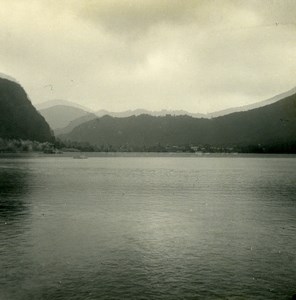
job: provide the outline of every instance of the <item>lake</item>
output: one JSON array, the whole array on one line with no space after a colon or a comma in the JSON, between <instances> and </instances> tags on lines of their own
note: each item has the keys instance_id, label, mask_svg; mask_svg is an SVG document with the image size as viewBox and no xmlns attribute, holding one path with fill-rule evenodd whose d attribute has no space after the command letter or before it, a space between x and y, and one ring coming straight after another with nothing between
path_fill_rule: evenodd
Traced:
<instances>
[{"instance_id":1,"label":"lake","mask_svg":"<svg viewBox=\"0 0 296 300\"><path fill-rule=\"evenodd\" d=\"M282 299L290 299L296 291L296 156L233 156L155 155L111 155L81 159L69 157L1 157L0 163L0 300L66 299Z\"/></svg>"}]
</instances>

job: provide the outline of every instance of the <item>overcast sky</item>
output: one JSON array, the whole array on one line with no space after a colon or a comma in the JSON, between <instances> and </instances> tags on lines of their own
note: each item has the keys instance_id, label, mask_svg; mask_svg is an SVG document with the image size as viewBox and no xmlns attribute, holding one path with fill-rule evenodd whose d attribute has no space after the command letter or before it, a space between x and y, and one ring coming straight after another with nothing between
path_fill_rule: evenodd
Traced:
<instances>
[{"instance_id":1,"label":"overcast sky","mask_svg":"<svg viewBox=\"0 0 296 300\"><path fill-rule=\"evenodd\" d=\"M34 104L51 99L66 99L94 109L106 109L116 111L139 108L154 110L167 109L180 109L203 113L252 103L263 100L290 89L296 85L296 1L292 0L247 1L215 0L68 0L0 0L0 71L16 78L25 88Z\"/></svg>"}]
</instances>

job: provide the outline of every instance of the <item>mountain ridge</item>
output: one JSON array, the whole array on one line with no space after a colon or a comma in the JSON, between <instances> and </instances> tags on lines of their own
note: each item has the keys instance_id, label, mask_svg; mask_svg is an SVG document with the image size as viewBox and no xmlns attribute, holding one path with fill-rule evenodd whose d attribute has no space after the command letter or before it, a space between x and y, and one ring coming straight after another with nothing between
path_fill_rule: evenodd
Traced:
<instances>
[{"instance_id":1,"label":"mountain ridge","mask_svg":"<svg viewBox=\"0 0 296 300\"><path fill-rule=\"evenodd\" d=\"M93 119L97 117L101 117L105 115L109 115L115 117L128 117L133 115L138 116L142 114L147 114L153 116L157 116L174 115L178 116L185 115L191 116L195 118L205 118L209 119L230 114L236 112L246 111L265 106L276 102L283 98L296 93L296 87L270 98L251 104L238 107L234 107L205 114L199 113L194 113L183 110L172 110L164 109L156 111L145 109L137 109L118 112L114 112L103 109L101 109L95 112L87 108L76 103L60 99L50 100L36 105L41 114L46 118L57 135L58 134L67 133L74 128L75 123L77 126L86 121ZM85 112L89 113L89 115L82 113L77 116L70 117L68 112L64 110L64 116L61 116L62 112L58 110L58 107L65 107L65 106L69 107L69 110L73 110L73 108L80 109ZM57 124L53 118L48 118L47 114L44 111L55 107L55 113L66 120L63 124Z\"/></svg>"},{"instance_id":2,"label":"mountain ridge","mask_svg":"<svg viewBox=\"0 0 296 300\"><path fill-rule=\"evenodd\" d=\"M158 144L167 146L186 145L196 145L229 146L237 146L244 147L250 145L296 142L296 94L293 95L268 105L243 112L236 112L231 114L210 119L199 119L188 116L160 116L156 117L147 115L134 116L123 118L116 118L109 116L105 116L80 125L72 130L72 132L60 137L64 140L69 140L81 142L87 142L98 146L102 146L108 144L118 148L128 145L132 147L152 147Z\"/></svg>"},{"instance_id":3,"label":"mountain ridge","mask_svg":"<svg viewBox=\"0 0 296 300\"><path fill-rule=\"evenodd\" d=\"M62 99L53 99L41 103L37 103L35 106L37 110L42 110L50 108L54 106L68 106L78 108L88 112L92 112L93 111L89 108L79 104L78 103Z\"/></svg>"},{"instance_id":4,"label":"mountain ridge","mask_svg":"<svg viewBox=\"0 0 296 300\"><path fill-rule=\"evenodd\" d=\"M213 112L206 115L210 115L212 118L227 115L232 113L246 111L262 107L276 102L282 99L292 95L296 93L296 87L293 88L285 92L278 94L277 95L262 101L261 101L251 104L238 107L235 107L218 111Z\"/></svg>"}]
</instances>

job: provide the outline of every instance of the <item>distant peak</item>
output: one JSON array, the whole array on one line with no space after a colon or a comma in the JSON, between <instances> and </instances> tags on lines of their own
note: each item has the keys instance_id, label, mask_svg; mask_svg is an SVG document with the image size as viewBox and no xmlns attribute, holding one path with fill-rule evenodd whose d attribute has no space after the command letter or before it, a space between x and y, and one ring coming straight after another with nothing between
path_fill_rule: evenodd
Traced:
<instances>
[{"instance_id":1,"label":"distant peak","mask_svg":"<svg viewBox=\"0 0 296 300\"><path fill-rule=\"evenodd\" d=\"M92 112L92 110L77 103L62 99L52 99L54 100L49 100L35 105L39 111L40 110L45 109L56 106L65 106L78 108L83 110L87 112Z\"/></svg>"}]
</instances>

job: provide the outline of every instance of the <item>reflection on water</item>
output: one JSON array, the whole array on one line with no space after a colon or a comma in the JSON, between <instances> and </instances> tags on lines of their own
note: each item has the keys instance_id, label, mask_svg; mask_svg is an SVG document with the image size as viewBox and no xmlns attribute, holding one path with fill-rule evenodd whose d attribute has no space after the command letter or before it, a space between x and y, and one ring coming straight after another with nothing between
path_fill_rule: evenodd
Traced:
<instances>
[{"instance_id":1,"label":"reflection on water","mask_svg":"<svg viewBox=\"0 0 296 300\"><path fill-rule=\"evenodd\" d=\"M140 157L104 157L79 160L63 157L59 158L10 159L0 161L1 197L0 223L0 300L60 299L289 299L295 291L296 199L296 160L292 158L248 158Z\"/></svg>"},{"instance_id":2,"label":"reflection on water","mask_svg":"<svg viewBox=\"0 0 296 300\"><path fill-rule=\"evenodd\" d=\"M30 196L31 182L31 178L29 162L20 160L0 159L0 268L1 272L0 279L0 286L5 286L16 289L18 288L18 277L21 277L21 270L27 268L27 262L24 262L24 255L25 244L27 239L26 234L28 230L30 222L30 203L27 201ZM0 300L13 299L10 295L6 294L6 289L2 290L0 289Z\"/></svg>"},{"instance_id":3,"label":"reflection on water","mask_svg":"<svg viewBox=\"0 0 296 300\"><path fill-rule=\"evenodd\" d=\"M29 191L30 181L28 170L28 165L19 164L16 160L16 162L5 165L3 166L0 162L0 220L9 220L14 218L18 218L23 215L27 214L27 208L26 204L24 200L26 195Z\"/></svg>"}]
</instances>

